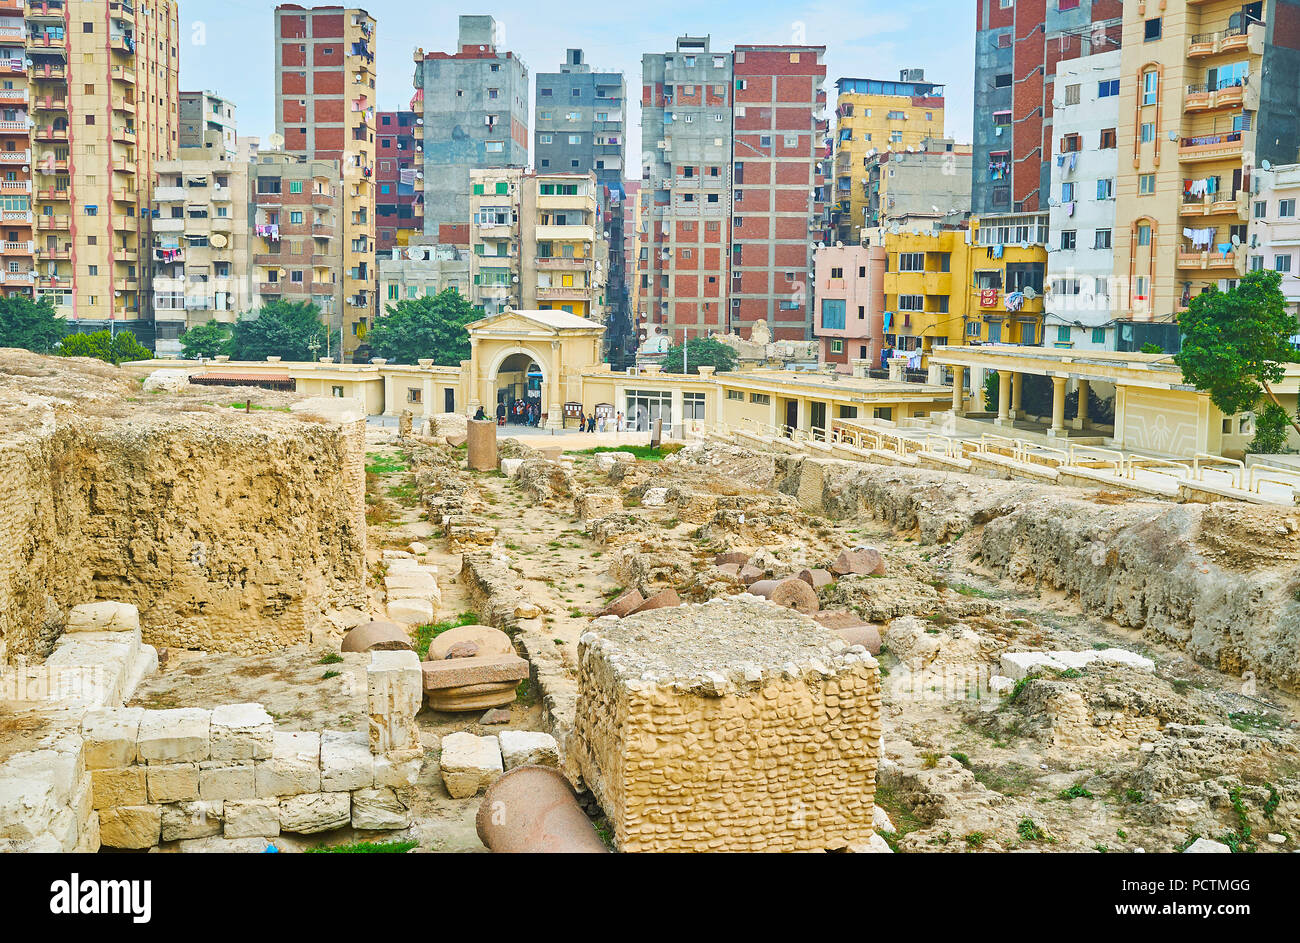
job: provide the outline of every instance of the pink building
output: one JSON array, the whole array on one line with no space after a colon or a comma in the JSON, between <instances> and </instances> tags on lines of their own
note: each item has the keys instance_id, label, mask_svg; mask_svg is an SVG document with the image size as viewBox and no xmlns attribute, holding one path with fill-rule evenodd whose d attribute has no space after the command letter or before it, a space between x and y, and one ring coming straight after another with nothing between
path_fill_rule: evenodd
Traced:
<instances>
[{"instance_id":1,"label":"pink building","mask_svg":"<svg viewBox=\"0 0 1300 943\"><path fill-rule=\"evenodd\" d=\"M872 368L879 368L883 338L884 282L887 254L882 246L846 246L821 248L815 251L815 307L812 332L820 343L821 362L835 364L838 372L851 373L851 360L869 359Z\"/></svg>"}]
</instances>

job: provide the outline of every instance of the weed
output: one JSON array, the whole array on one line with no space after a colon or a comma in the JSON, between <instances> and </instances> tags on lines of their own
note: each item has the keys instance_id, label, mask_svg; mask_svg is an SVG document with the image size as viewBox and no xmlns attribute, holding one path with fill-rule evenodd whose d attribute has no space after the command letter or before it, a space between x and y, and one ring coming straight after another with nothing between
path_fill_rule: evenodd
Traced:
<instances>
[{"instance_id":1,"label":"weed","mask_svg":"<svg viewBox=\"0 0 1300 943\"><path fill-rule=\"evenodd\" d=\"M1063 790L1058 794L1058 798L1065 801L1069 801L1079 798L1093 798L1093 794L1081 785L1077 783Z\"/></svg>"},{"instance_id":2,"label":"weed","mask_svg":"<svg viewBox=\"0 0 1300 943\"><path fill-rule=\"evenodd\" d=\"M1031 818L1024 818L1019 823L1017 827L1017 834L1022 841L1050 841L1049 837Z\"/></svg>"},{"instance_id":3,"label":"weed","mask_svg":"<svg viewBox=\"0 0 1300 943\"><path fill-rule=\"evenodd\" d=\"M419 845L418 841L410 840L403 841L375 842L357 842L348 844L332 846L316 846L304 849L305 853L360 853L364 854L385 853L399 854L408 852Z\"/></svg>"},{"instance_id":4,"label":"weed","mask_svg":"<svg viewBox=\"0 0 1300 943\"><path fill-rule=\"evenodd\" d=\"M328 680L340 676L340 672L333 670L327 670L322 676L322 680Z\"/></svg>"},{"instance_id":5,"label":"weed","mask_svg":"<svg viewBox=\"0 0 1300 943\"><path fill-rule=\"evenodd\" d=\"M965 753L959 752L953 752L948 754L961 765L969 769L971 766L971 762L969 758Z\"/></svg>"},{"instance_id":6,"label":"weed","mask_svg":"<svg viewBox=\"0 0 1300 943\"><path fill-rule=\"evenodd\" d=\"M344 660L341 654L332 652L330 652L321 657L318 663L323 665L340 663Z\"/></svg>"},{"instance_id":7,"label":"weed","mask_svg":"<svg viewBox=\"0 0 1300 943\"><path fill-rule=\"evenodd\" d=\"M426 659L431 640L446 631L460 626L477 624L478 620L477 614L472 612L464 612L454 618L437 623L417 626L414 631L413 645L421 660Z\"/></svg>"},{"instance_id":8,"label":"weed","mask_svg":"<svg viewBox=\"0 0 1300 943\"><path fill-rule=\"evenodd\" d=\"M930 752L925 752L921 754L922 756L924 769L932 769L937 767L940 756L938 753Z\"/></svg>"},{"instance_id":9,"label":"weed","mask_svg":"<svg viewBox=\"0 0 1300 943\"><path fill-rule=\"evenodd\" d=\"M1144 794L1139 790L1131 788L1125 790L1123 795L1124 801L1136 804L1144 803Z\"/></svg>"},{"instance_id":10,"label":"weed","mask_svg":"<svg viewBox=\"0 0 1300 943\"><path fill-rule=\"evenodd\" d=\"M964 836L964 840L967 846L973 848L977 848L982 846L986 840L987 836L983 833L978 831L969 833Z\"/></svg>"}]
</instances>

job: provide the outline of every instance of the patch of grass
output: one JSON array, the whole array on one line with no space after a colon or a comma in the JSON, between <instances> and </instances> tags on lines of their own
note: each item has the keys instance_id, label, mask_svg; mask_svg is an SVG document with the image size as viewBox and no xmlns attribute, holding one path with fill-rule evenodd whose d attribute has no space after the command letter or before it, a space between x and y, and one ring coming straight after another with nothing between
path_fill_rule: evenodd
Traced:
<instances>
[{"instance_id":1,"label":"patch of grass","mask_svg":"<svg viewBox=\"0 0 1300 943\"><path fill-rule=\"evenodd\" d=\"M971 768L971 762L969 758L965 753L959 752L953 752L948 755L960 764L968 769Z\"/></svg>"},{"instance_id":2,"label":"patch of grass","mask_svg":"<svg viewBox=\"0 0 1300 943\"><path fill-rule=\"evenodd\" d=\"M320 658L318 663L323 665L341 663L344 659L340 653L331 652L325 654Z\"/></svg>"},{"instance_id":3,"label":"patch of grass","mask_svg":"<svg viewBox=\"0 0 1300 943\"><path fill-rule=\"evenodd\" d=\"M1286 725L1282 718L1276 714L1266 712L1238 711L1229 714L1229 721L1231 726L1243 732L1250 732L1256 730L1274 731L1283 729Z\"/></svg>"},{"instance_id":4,"label":"patch of grass","mask_svg":"<svg viewBox=\"0 0 1300 943\"><path fill-rule=\"evenodd\" d=\"M328 680L339 676L340 672L333 670L327 670L322 676L322 680Z\"/></svg>"},{"instance_id":5,"label":"patch of grass","mask_svg":"<svg viewBox=\"0 0 1300 943\"><path fill-rule=\"evenodd\" d=\"M404 472L409 470L409 466L399 458L381 455L376 453L370 453L366 457L372 461L364 467L368 474L380 475Z\"/></svg>"},{"instance_id":6,"label":"patch of grass","mask_svg":"<svg viewBox=\"0 0 1300 943\"><path fill-rule=\"evenodd\" d=\"M995 598L993 593L965 584L952 584L951 589L961 595L969 597L976 597L990 599Z\"/></svg>"},{"instance_id":7,"label":"patch of grass","mask_svg":"<svg viewBox=\"0 0 1300 943\"><path fill-rule=\"evenodd\" d=\"M583 450L568 450L565 454L592 455L613 452L626 452L635 456L638 460L653 461L658 461L667 455L674 454L683 448L681 444L669 443L656 448L652 448L648 446L604 446Z\"/></svg>"},{"instance_id":8,"label":"patch of grass","mask_svg":"<svg viewBox=\"0 0 1300 943\"><path fill-rule=\"evenodd\" d=\"M1023 796L1029 793L1035 771L1019 763L1009 763L1001 770L990 767L979 767L973 770L975 779L987 788L1008 796Z\"/></svg>"},{"instance_id":9,"label":"patch of grass","mask_svg":"<svg viewBox=\"0 0 1300 943\"><path fill-rule=\"evenodd\" d=\"M985 842L987 837L984 833L976 831L966 834L963 839L968 847L973 848L981 847Z\"/></svg>"},{"instance_id":10,"label":"patch of grass","mask_svg":"<svg viewBox=\"0 0 1300 943\"><path fill-rule=\"evenodd\" d=\"M420 625L415 628L412 643L421 660L426 659L431 641L437 636L453 628L466 625L478 624L478 614L471 612L464 612L454 618L437 623Z\"/></svg>"},{"instance_id":11,"label":"patch of grass","mask_svg":"<svg viewBox=\"0 0 1300 943\"><path fill-rule=\"evenodd\" d=\"M1055 839L1050 836L1045 832L1031 819L1026 817L1019 822L1017 828L1017 833L1020 839L1025 842L1036 841L1041 841L1049 843L1055 843Z\"/></svg>"},{"instance_id":12,"label":"patch of grass","mask_svg":"<svg viewBox=\"0 0 1300 943\"><path fill-rule=\"evenodd\" d=\"M940 755L934 752L924 752L922 755L922 765L924 769L932 769L937 767Z\"/></svg>"},{"instance_id":13,"label":"patch of grass","mask_svg":"<svg viewBox=\"0 0 1300 943\"><path fill-rule=\"evenodd\" d=\"M894 787L878 783L875 795L875 804L885 811L895 828L895 832L883 836L892 849L896 851L899 840L909 833L926 826L915 816Z\"/></svg>"},{"instance_id":14,"label":"patch of grass","mask_svg":"<svg viewBox=\"0 0 1300 943\"><path fill-rule=\"evenodd\" d=\"M1069 801L1079 798L1093 798L1093 794L1081 785L1077 783L1063 790L1058 794L1058 798L1065 801Z\"/></svg>"},{"instance_id":15,"label":"patch of grass","mask_svg":"<svg viewBox=\"0 0 1300 943\"><path fill-rule=\"evenodd\" d=\"M1124 791L1123 796L1124 801L1131 803L1138 804L1143 803L1145 799L1144 795L1140 790L1129 788Z\"/></svg>"},{"instance_id":16,"label":"patch of grass","mask_svg":"<svg viewBox=\"0 0 1300 943\"><path fill-rule=\"evenodd\" d=\"M316 846L304 849L305 853L375 854L384 853L399 854L408 852L419 846L418 841L412 840L404 841L372 842L365 841L333 846Z\"/></svg>"}]
</instances>

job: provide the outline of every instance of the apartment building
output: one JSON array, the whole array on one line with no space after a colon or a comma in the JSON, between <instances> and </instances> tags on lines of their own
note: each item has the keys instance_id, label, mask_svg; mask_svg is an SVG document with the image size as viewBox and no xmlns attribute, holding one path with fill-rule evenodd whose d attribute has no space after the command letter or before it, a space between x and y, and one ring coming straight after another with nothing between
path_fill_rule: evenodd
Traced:
<instances>
[{"instance_id":1,"label":"apartment building","mask_svg":"<svg viewBox=\"0 0 1300 943\"><path fill-rule=\"evenodd\" d=\"M475 168L500 169L528 167L528 69L514 53L497 47L497 23L491 16L463 15L458 18L458 42L454 53L416 51L414 82L422 111L424 179L438 182L425 193L424 233L452 242L452 235L439 232L443 226L464 227L471 217L470 169Z\"/></svg>"},{"instance_id":2,"label":"apartment building","mask_svg":"<svg viewBox=\"0 0 1300 943\"><path fill-rule=\"evenodd\" d=\"M423 234L423 181L422 136L417 138L418 119L415 111L378 112L376 152L376 228L377 250L383 254L396 246L410 244L415 233Z\"/></svg>"},{"instance_id":3,"label":"apartment building","mask_svg":"<svg viewBox=\"0 0 1300 943\"><path fill-rule=\"evenodd\" d=\"M11 4L7 30L0 32L0 61L6 62L2 83L6 114L0 133L0 160L5 178L3 223L6 248L5 270L24 271L26 242L35 242L34 294L51 296L74 330L91 331L112 327L132 329L146 346L154 341L148 279L155 163L175 157L178 132L178 18L174 1L138 8L126 0L84 0L74 11L58 0L40 0L25 5ZM15 29L21 19L26 35Z\"/></svg>"},{"instance_id":4,"label":"apartment building","mask_svg":"<svg viewBox=\"0 0 1300 943\"><path fill-rule=\"evenodd\" d=\"M0 294L32 296L35 292L36 260L35 247L33 177L31 162L34 102L31 90L33 69L26 64L24 4L21 0L3 0L0 4L0 226L0 256L4 257L0 270ZM59 69L66 67L61 59Z\"/></svg>"},{"instance_id":5,"label":"apartment building","mask_svg":"<svg viewBox=\"0 0 1300 943\"><path fill-rule=\"evenodd\" d=\"M1177 349L1176 315L1210 285L1225 286L1248 270L1252 177L1262 166L1295 164L1300 143L1295 116L1300 108L1300 3L1278 0L1242 4L1219 1L1175 4L1161 9L1130 5L1125 8L1122 74L1131 78L1121 84L1119 149L1122 160L1117 186L1116 277L1125 279L1128 289L1119 301L1120 349L1131 349L1151 333L1168 349Z\"/></svg>"},{"instance_id":6,"label":"apartment building","mask_svg":"<svg viewBox=\"0 0 1300 943\"><path fill-rule=\"evenodd\" d=\"M866 214L870 202L867 167L870 158L887 152L917 150L927 138L942 139L945 135L945 86L926 81L923 68L901 70L898 81L861 78L842 78L836 81L836 125L833 137L834 183L829 212L829 221L835 240L859 245L863 226L877 225L866 221Z\"/></svg>"},{"instance_id":7,"label":"apartment building","mask_svg":"<svg viewBox=\"0 0 1300 943\"><path fill-rule=\"evenodd\" d=\"M1269 269L1280 272L1282 280L1281 286L1289 310L1300 319L1300 215L1296 214L1300 201L1300 163L1255 170L1253 201L1248 243L1250 248L1249 270Z\"/></svg>"},{"instance_id":8,"label":"apartment building","mask_svg":"<svg viewBox=\"0 0 1300 943\"><path fill-rule=\"evenodd\" d=\"M533 174L514 169L471 171L470 282L471 300L491 315L510 307L532 310L561 310L599 322L605 319L605 291L608 267L608 244L597 226L599 211L595 174Z\"/></svg>"},{"instance_id":9,"label":"apartment building","mask_svg":"<svg viewBox=\"0 0 1300 943\"><path fill-rule=\"evenodd\" d=\"M234 103L211 91L180 91L179 96L179 108L180 122L178 136L178 149L185 150L198 148L210 151L215 156L224 155L229 158L236 158L238 150L236 107Z\"/></svg>"},{"instance_id":10,"label":"apartment building","mask_svg":"<svg viewBox=\"0 0 1300 943\"><path fill-rule=\"evenodd\" d=\"M285 152L264 150L248 168L252 235L250 241L252 307L276 300L314 303L320 308L323 322L331 329L332 356L338 356L340 342L346 352L356 350L356 337L348 331L349 316L345 313L343 259L338 244L348 230L343 221L347 206L339 166L335 161L307 160Z\"/></svg>"},{"instance_id":11,"label":"apartment building","mask_svg":"<svg viewBox=\"0 0 1300 943\"><path fill-rule=\"evenodd\" d=\"M826 131L824 46L741 46L735 48L733 59L734 91L732 122L731 275L728 332L749 336L755 321L765 321L774 340L806 340L812 337L813 246L821 236L825 210L825 187L821 152Z\"/></svg>"},{"instance_id":12,"label":"apartment building","mask_svg":"<svg viewBox=\"0 0 1300 943\"><path fill-rule=\"evenodd\" d=\"M430 236L413 236L409 245L393 247L387 255L381 255L379 266L379 286L381 317L385 307L401 300L413 300L428 296L435 296L446 289L452 289L469 298L470 272L470 254L461 247L435 244Z\"/></svg>"},{"instance_id":13,"label":"apartment building","mask_svg":"<svg viewBox=\"0 0 1300 943\"><path fill-rule=\"evenodd\" d=\"M874 367L880 367L883 339L883 321L885 298L886 249L882 246L860 246L820 247L815 254L815 296L818 309L813 332L820 345L820 362L835 365L837 372L851 374L853 360L866 360Z\"/></svg>"},{"instance_id":14,"label":"apartment building","mask_svg":"<svg viewBox=\"0 0 1300 943\"><path fill-rule=\"evenodd\" d=\"M231 324L254 306L250 280L249 165L226 157L219 148L182 148L175 160L157 162L154 201L153 238L148 261L152 275L152 302L156 329L155 352L159 357L178 356L181 351L180 338L187 329L214 320Z\"/></svg>"},{"instance_id":15,"label":"apartment building","mask_svg":"<svg viewBox=\"0 0 1300 943\"><path fill-rule=\"evenodd\" d=\"M1046 299L1045 342L1061 348L1113 350L1115 342L1111 292L1114 261L1113 247L1116 212L1116 181L1119 171L1118 129L1120 100L1116 92L1122 80L1120 51L1114 50L1058 64L1054 124L1058 135L1057 152L1050 171L1049 292Z\"/></svg>"},{"instance_id":16,"label":"apartment building","mask_svg":"<svg viewBox=\"0 0 1300 943\"><path fill-rule=\"evenodd\" d=\"M1048 208L1049 171L1056 152L1053 103L1058 65L1069 60L1117 49L1121 41L1121 17L1125 5L1137 10L1144 3L1110 0L977 0L973 142L972 211L976 214L1032 213ZM1176 0L1177 7L1189 0Z\"/></svg>"},{"instance_id":17,"label":"apartment building","mask_svg":"<svg viewBox=\"0 0 1300 943\"><path fill-rule=\"evenodd\" d=\"M971 218L969 255L966 267L969 277L962 291L966 308L965 335L968 342L1004 343L1031 346L1042 344L1050 218L1047 213L1033 214L991 215Z\"/></svg>"},{"instance_id":18,"label":"apartment building","mask_svg":"<svg viewBox=\"0 0 1300 943\"><path fill-rule=\"evenodd\" d=\"M639 253L645 260L637 333L659 333L676 340L728 331L728 292L731 270L731 231L733 54L712 51L709 37L682 36L669 53L644 55L641 122L644 159L642 192L648 214Z\"/></svg>"},{"instance_id":19,"label":"apartment building","mask_svg":"<svg viewBox=\"0 0 1300 943\"><path fill-rule=\"evenodd\" d=\"M943 138L927 138L911 149L878 152L864 159L865 205L862 209L863 224L856 241L864 242L863 232L889 226L902 220L925 219L958 223L970 215L971 165L971 147Z\"/></svg>"},{"instance_id":20,"label":"apartment building","mask_svg":"<svg viewBox=\"0 0 1300 943\"><path fill-rule=\"evenodd\" d=\"M376 106L375 21L365 10L335 6L305 8L295 4L283 4L275 8L275 100L277 132L282 135L284 152L311 161L331 161L340 167L342 238L334 247L341 257L343 307L334 313L343 320L345 359L365 356L364 338L375 312L376 189L375 184Z\"/></svg>"},{"instance_id":21,"label":"apartment building","mask_svg":"<svg viewBox=\"0 0 1300 943\"><path fill-rule=\"evenodd\" d=\"M966 229L943 229L917 232L885 233L884 251L887 255L886 272L883 277L885 298L880 337L883 353L908 354L917 370L926 364L924 360L934 346L967 344L967 336L978 338L984 327L979 315L985 309L969 304L973 282L970 266L975 258ZM873 368L881 367L879 350L871 363Z\"/></svg>"}]
</instances>

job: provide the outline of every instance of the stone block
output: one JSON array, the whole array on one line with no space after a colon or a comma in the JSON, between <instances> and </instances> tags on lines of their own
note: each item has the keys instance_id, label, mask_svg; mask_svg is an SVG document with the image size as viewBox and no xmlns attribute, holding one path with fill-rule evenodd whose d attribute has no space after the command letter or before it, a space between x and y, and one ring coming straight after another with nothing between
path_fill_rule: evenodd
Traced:
<instances>
[{"instance_id":1,"label":"stone block","mask_svg":"<svg viewBox=\"0 0 1300 943\"><path fill-rule=\"evenodd\" d=\"M197 764L170 764L147 766L147 782L149 803L165 803L195 800L199 798L199 769Z\"/></svg>"},{"instance_id":2,"label":"stone block","mask_svg":"<svg viewBox=\"0 0 1300 943\"><path fill-rule=\"evenodd\" d=\"M503 773L502 757L498 739L494 736L479 737L465 732L459 732L443 737L441 744L440 771L448 793L454 798L468 798L485 789Z\"/></svg>"},{"instance_id":3,"label":"stone block","mask_svg":"<svg viewBox=\"0 0 1300 943\"><path fill-rule=\"evenodd\" d=\"M423 703L423 684L419 657L414 651L372 651L367 673L369 726L368 741L372 753L418 749L421 741L414 721Z\"/></svg>"},{"instance_id":4,"label":"stone block","mask_svg":"<svg viewBox=\"0 0 1300 943\"><path fill-rule=\"evenodd\" d=\"M351 798L348 792L334 792L298 795L279 801L279 823L282 831L304 834L313 834L338 828L348 825L351 817Z\"/></svg>"},{"instance_id":5,"label":"stone block","mask_svg":"<svg viewBox=\"0 0 1300 943\"><path fill-rule=\"evenodd\" d=\"M321 752L321 738L319 732L309 731L302 732L276 731L273 738L272 759L255 764L256 797L263 798L318 793L321 787L320 756Z\"/></svg>"},{"instance_id":6,"label":"stone block","mask_svg":"<svg viewBox=\"0 0 1300 943\"><path fill-rule=\"evenodd\" d=\"M162 841L174 841L204 838L220 834L222 830L225 803L219 800L215 801L198 800L189 802L181 802L162 806Z\"/></svg>"},{"instance_id":7,"label":"stone block","mask_svg":"<svg viewBox=\"0 0 1300 943\"><path fill-rule=\"evenodd\" d=\"M100 841L104 847L123 849L146 849L157 845L161 836L162 806L152 805L105 809L99 812Z\"/></svg>"},{"instance_id":8,"label":"stone block","mask_svg":"<svg viewBox=\"0 0 1300 943\"><path fill-rule=\"evenodd\" d=\"M85 762L88 769L119 768L134 764L137 760L137 744L140 720L145 711L140 708L117 707L87 711L82 720L82 733Z\"/></svg>"},{"instance_id":9,"label":"stone block","mask_svg":"<svg viewBox=\"0 0 1300 943\"><path fill-rule=\"evenodd\" d=\"M93 809L99 810L121 806L141 806L149 803L145 777L146 767L136 765L115 769L97 769L91 771Z\"/></svg>"},{"instance_id":10,"label":"stone block","mask_svg":"<svg viewBox=\"0 0 1300 943\"><path fill-rule=\"evenodd\" d=\"M214 708L211 715L210 738L210 756L212 760L256 760L270 758L272 754L274 721L261 704L248 703L233 705L225 705Z\"/></svg>"},{"instance_id":11,"label":"stone block","mask_svg":"<svg viewBox=\"0 0 1300 943\"><path fill-rule=\"evenodd\" d=\"M681 600L675 589L667 588L649 597L632 610L633 614L655 609L675 607L681 605Z\"/></svg>"},{"instance_id":12,"label":"stone block","mask_svg":"<svg viewBox=\"0 0 1300 943\"><path fill-rule=\"evenodd\" d=\"M1216 841L1208 839L1202 837L1197 839L1185 849L1183 853L1204 853L1231 854L1231 848L1226 844Z\"/></svg>"},{"instance_id":13,"label":"stone block","mask_svg":"<svg viewBox=\"0 0 1300 943\"><path fill-rule=\"evenodd\" d=\"M422 748L418 754L390 754L374 756L374 787L403 788L415 785L422 768L424 755Z\"/></svg>"},{"instance_id":14,"label":"stone block","mask_svg":"<svg viewBox=\"0 0 1300 943\"><path fill-rule=\"evenodd\" d=\"M514 648L509 636L498 628L485 625L466 625L453 628L439 635L430 642L427 661L440 661L452 657L478 657L508 655L514 654ZM474 651L467 654L468 650L467 645L473 645ZM454 650L461 653L454 655Z\"/></svg>"},{"instance_id":15,"label":"stone block","mask_svg":"<svg viewBox=\"0 0 1300 943\"><path fill-rule=\"evenodd\" d=\"M798 578L809 584L814 590L818 590L834 582L834 577L829 570L823 569L806 569L799 571Z\"/></svg>"},{"instance_id":16,"label":"stone block","mask_svg":"<svg viewBox=\"0 0 1300 943\"><path fill-rule=\"evenodd\" d=\"M435 621L435 610L433 604L429 599L408 597L394 599L390 598L386 605L388 618L392 621L409 625L426 625Z\"/></svg>"},{"instance_id":17,"label":"stone block","mask_svg":"<svg viewBox=\"0 0 1300 943\"><path fill-rule=\"evenodd\" d=\"M280 834L280 801L273 798L252 799L225 802L225 818L224 837L231 839L258 837L274 837Z\"/></svg>"},{"instance_id":18,"label":"stone block","mask_svg":"<svg viewBox=\"0 0 1300 943\"><path fill-rule=\"evenodd\" d=\"M829 569L831 573L837 576L852 574L880 576L884 576L886 572L885 562L879 551L874 548L866 547L857 547L852 549L842 551Z\"/></svg>"},{"instance_id":19,"label":"stone block","mask_svg":"<svg viewBox=\"0 0 1300 943\"><path fill-rule=\"evenodd\" d=\"M641 505L645 507L664 507L666 504L666 498L668 490L666 487L655 487L646 489L641 498Z\"/></svg>"},{"instance_id":20,"label":"stone block","mask_svg":"<svg viewBox=\"0 0 1300 943\"><path fill-rule=\"evenodd\" d=\"M602 610L596 614L596 618L611 615L621 617L625 616L636 610L636 608L645 602L645 598L638 589L633 588L624 592Z\"/></svg>"},{"instance_id":21,"label":"stone block","mask_svg":"<svg viewBox=\"0 0 1300 943\"><path fill-rule=\"evenodd\" d=\"M30 841L47 832L56 815L71 801L83 768L76 753L53 750L35 750L12 755L0 768L0 840Z\"/></svg>"},{"instance_id":22,"label":"stone block","mask_svg":"<svg viewBox=\"0 0 1300 943\"><path fill-rule=\"evenodd\" d=\"M501 730L498 737L504 770L510 770L519 766L536 765L560 768L560 758L558 744L553 736L544 732L509 730Z\"/></svg>"},{"instance_id":23,"label":"stone block","mask_svg":"<svg viewBox=\"0 0 1300 943\"><path fill-rule=\"evenodd\" d=\"M76 606L70 611L65 631L70 633L85 632L133 632L138 635L141 629L138 609L134 604L115 602L95 602Z\"/></svg>"},{"instance_id":24,"label":"stone block","mask_svg":"<svg viewBox=\"0 0 1300 943\"><path fill-rule=\"evenodd\" d=\"M424 543L417 541L413 541L408 547L409 552L418 556L426 555L431 549Z\"/></svg>"},{"instance_id":25,"label":"stone block","mask_svg":"<svg viewBox=\"0 0 1300 943\"><path fill-rule=\"evenodd\" d=\"M325 792L349 792L355 789L372 787L374 779L374 768L368 733L364 731L360 732L325 730L321 732L321 789Z\"/></svg>"},{"instance_id":26,"label":"stone block","mask_svg":"<svg viewBox=\"0 0 1300 943\"><path fill-rule=\"evenodd\" d=\"M204 761L199 766L199 797L205 800L244 800L256 797L255 765L253 761L214 761Z\"/></svg>"},{"instance_id":27,"label":"stone block","mask_svg":"<svg viewBox=\"0 0 1300 943\"><path fill-rule=\"evenodd\" d=\"M999 670L1001 675L1010 678L1013 682L1021 680L1036 671L1049 668L1063 670L1067 666L1055 659L1047 652L1038 651L1036 652L1013 652L1001 654L999 661Z\"/></svg>"},{"instance_id":28,"label":"stone block","mask_svg":"<svg viewBox=\"0 0 1300 943\"><path fill-rule=\"evenodd\" d=\"M500 460L500 471L508 478L514 478L523 464L525 460L517 458L506 458Z\"/></svg>"},{"instance_id":29,"label":"stone block","mask_svg":"<svg viewBox=\"0 0 1300 943\"><path fill-rule=\"evenodd\" d=\"M733 564L742 567L749 561L750 554L744 552L732 551L717 553L714 560L715 565L726 565Z\"/></svg>"},{"instance_id":30,"label":"stone block","mask_svg":"<svg viewBox=\"0 0 1300 943\"><path fill-rule=\"evenodd\" d=\"M352 794L352 816L351 820L353 828L369 830L392 830L408 828L412 822L412 816L408 807L392 788L376 788L355 790Z\"/></svg>"},{"instance_id":31,"label":"stone block","mask_svg":"<svg viewBox=\"0 0 1300 943\"><path fill-rule=\"evenodd\" d=\"M449 659L433 662L425 662L421 664L424 691L429 692L489 683L506 682L516 684L529 676L529 666L527 661L515 655L499 655Z\"/></svg>"},{"instance_id":32,"label":"stone block","mask_svg":"<svg viewBox=\"0 0 1300 943\"><path fill-rule=\"evenodd\" d=\"M137 747L140 761L152 764L165 764L202 761L208 759L210 751L210 711L194 708L147 710L141 715Z\"/></svg>"}]
</instances>

